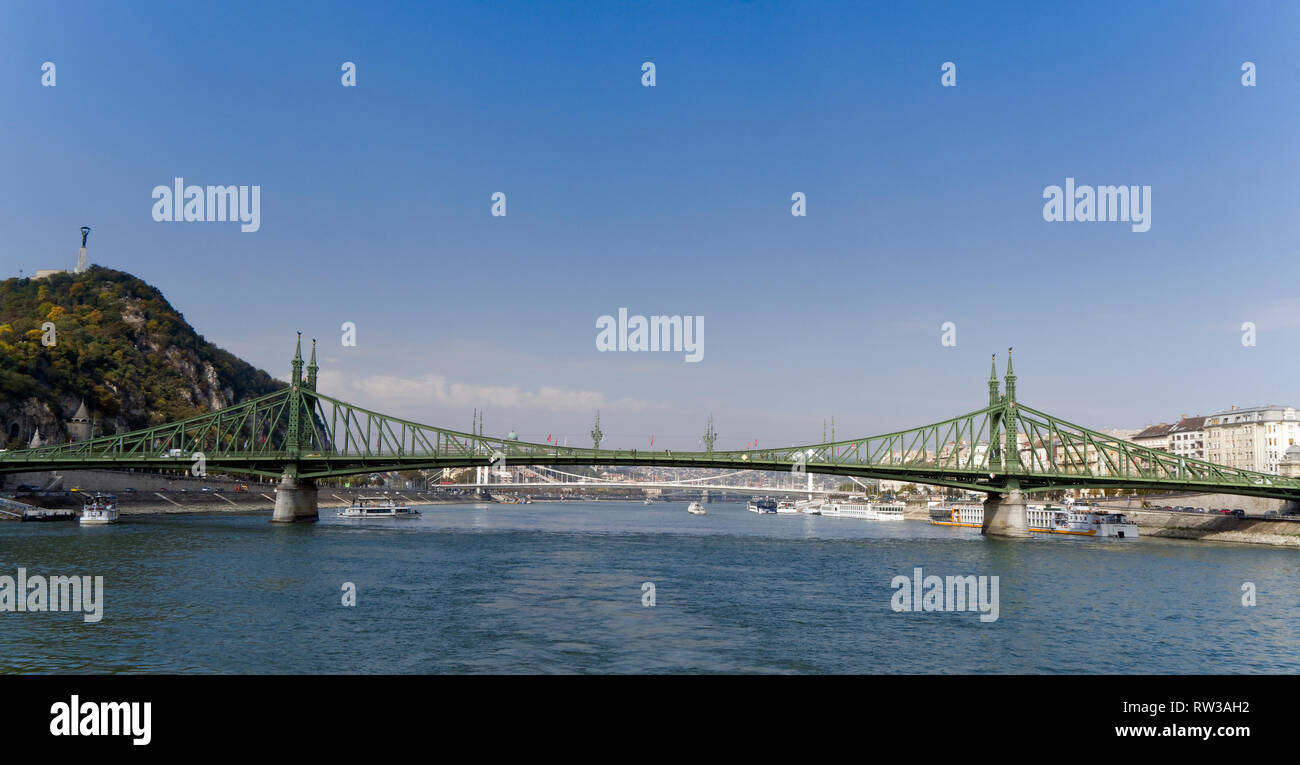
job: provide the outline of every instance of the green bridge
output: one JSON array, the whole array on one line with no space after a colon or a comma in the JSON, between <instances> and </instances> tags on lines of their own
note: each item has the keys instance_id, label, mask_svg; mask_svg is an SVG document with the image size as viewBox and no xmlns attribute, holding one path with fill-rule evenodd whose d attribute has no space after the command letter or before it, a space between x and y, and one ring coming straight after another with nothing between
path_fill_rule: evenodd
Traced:
<instances>
[{"instance_id":1,"label":"green bridge","mask_svg":"<svg viewBox=\"0 0 1300 765\"><path fill-rule=\"evenodd\" d=\"M988 383L988 406L941 422L887 434L788 448L715 451L712 426L705 435L706 451L689 452L602 448L599 424L593 431L593 449L537 444L427 426L363 409L318 392L315 344L305 375L300 340L292 362L291 385L284 390L187 420L85 441L0 453L0 473L54 470L133 468L188 468L201 462L207 471L279 477L273 521L286 522L317 519L316 479L374 472L496 465L639 465L805 472L910 482L986 492L984 532L1012 536L1025 536L1025 495L1068 489L1114 488L1227 493L1300 501L1300 479L1237 469L1147 448L1078 426L1018 403L1015 376L1010 359L1001 385L994 364Z\"/></svg>"}]
</instances>

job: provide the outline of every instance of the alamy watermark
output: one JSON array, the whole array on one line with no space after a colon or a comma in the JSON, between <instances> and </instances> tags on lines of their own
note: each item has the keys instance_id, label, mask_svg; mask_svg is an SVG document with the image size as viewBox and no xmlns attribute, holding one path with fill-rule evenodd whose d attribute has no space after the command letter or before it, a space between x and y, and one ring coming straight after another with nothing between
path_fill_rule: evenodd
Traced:
<instances>
[{"instance_id":1,"label":"alamy watermark","mask_svg":"<svg viewBox=\"0 0 1300 765\"><path fill-rule=\"evenodd\" d=\"M26 568L18 568L16 577L0 574L0 612L82 612L84 623L98 623L103 617L103 576L49 576L35 575L28 577Z\"/></svg>"},{"instance_id":2,"label":"alamy watermark","mask_svg":"<svg viewBox=\"0 0 1300 765\"><path fill-rule=\"evenodd\" d=\"M173 186L160 185L153 188L152 197L155 201L152 211L153 221L161 222L241 222L240 231L246 233L257 232L260 228L260 186L211 186L185 185L183 177L175 177Z\"/></svg>"},{"instance_id":3,"label":"alamy watermark","mask_svg":"<svg viewBox=\"0 0 1300 765\"><path fill-rule=\"evenodd\" d=\"M936 575L924 576L922 567L915 567L911 577L900 575L893 578L890 587L896 590L891 599L891 609L896 612L927 612L938 611L979 612L979 621L987 623L997 621L999 613L999 577L970 575L941 577Z\"/></svg>"},{"instance_id":4,"label":"alamy watermark","mask_svg":"<svg viewBox=\"0 0 1300 765\"><path fill-rule=\"evenodd\" d=\"M704 316L656 316L628 315L628 309L620 306L617 318L611 315L603 315L597 318L595 326L599 331L595 340L596 349L601 352L684 352L686 363L700 362L704 356Z\"/></svg>"},{"instance_id":5,"label":"alamy watermark","mask_svg":"<svg viewBox=\"0 0 1300 765\"><path fill-rule=\"evenodd\" d=\"M1050 222L1130 222L1133 232L1147 232L1151 225L1151 186L1076 186L1074 177L1067 177L1064 188L1052 184L1044 188L1042 197L1047 200L1042 210L1043 220Z\"/></svg>"},{"instance_id":6,"label":"alamy watermark","mask_svg":"<svg viewBox=\"0 0 1300 765\"><path fill-rule=\"evenodd\" d=\"M133 745L148 745L151 741L151 702L105 702L81 701L78 695L71 695L68 702L56 702L50 707L51 720L49 728L51 736L131 736Z\"/></svg>"}]
</instances>

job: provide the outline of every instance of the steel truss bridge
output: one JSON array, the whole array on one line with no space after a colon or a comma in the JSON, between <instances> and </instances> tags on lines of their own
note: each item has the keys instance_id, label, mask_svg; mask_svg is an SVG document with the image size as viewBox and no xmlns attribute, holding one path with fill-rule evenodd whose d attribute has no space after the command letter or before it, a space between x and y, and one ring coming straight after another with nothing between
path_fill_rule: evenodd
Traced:
<instances>
[{"instance_id":1,"label":"steel truss bridge","mask_svg":"<svg viewBox=\"0 0 1300 765\"><path fill-rule=\"evenodd\" d=\"M1010 359L1001 386L994 361L989 380L987 406L944 421L892 433L795 447L715 451L716 436L710 423L704 452L605 448L597 420L592 449L535 443L422 425L355 406L316 391L317 367L314 343L305 376L300 340L292 362L291 386L244 403L174 423L84 441L0 453L0 473L105 468L186 469L202 460L207 471L276 477L311 487L316 479L375 472L513 465L556 466L648 466L803 472L934 485L998 495L1096 488L1215 492L1300 501L1300 479L1243 470L1151 449L1075 425L1017 402L1015 376Z\"/></svg>"},{"instance_id":2,"label":"steel truss bridge","mask_svg":"<svg viewBox=\"0 0 1300 765\"><path fill-rule=\"evenodd\" d=\"M541 466L527 466L525 480L439 484L437 489L466 489L498 491L504 493L530 493L592 489L667 490L672 491L695 490L704 492L713 491L734 494L748 494L806 496L813 495L846 494L841 491L795 486L760 486L726 483L726 479L751 472L746 470L692 479L655 481L639 480L608 480L571 473ZM865 490L869 485L858 482Z\"/></svg>"}]
</instances>

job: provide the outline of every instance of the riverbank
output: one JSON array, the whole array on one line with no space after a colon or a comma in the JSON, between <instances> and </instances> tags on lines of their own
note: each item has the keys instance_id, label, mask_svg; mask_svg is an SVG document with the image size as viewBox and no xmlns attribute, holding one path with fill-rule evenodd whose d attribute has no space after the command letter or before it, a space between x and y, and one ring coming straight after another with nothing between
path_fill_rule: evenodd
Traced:
<instances>
[{"instance_id":1,"label":"riverbank","mask_svg":"<svg viewBox=\"0 0 1300 765\"><path fill-rule=\"evenodd\" d=\"M1293 547L1300 547L1300 522L1250 518L1239 518L1231 516L1143 510L1128 510L1128 514L1135 520L1141 533L1145 536Z\"/></svg>"}]
</instances>

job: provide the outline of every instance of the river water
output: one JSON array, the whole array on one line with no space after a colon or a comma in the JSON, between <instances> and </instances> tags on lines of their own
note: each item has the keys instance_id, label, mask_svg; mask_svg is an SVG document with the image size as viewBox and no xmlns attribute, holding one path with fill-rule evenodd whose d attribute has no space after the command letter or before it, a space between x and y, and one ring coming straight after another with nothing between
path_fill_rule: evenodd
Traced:
<instances>
[{"instance_id":1,"label":"river water","mask_svg":"<svg viewBox=\"0 0 1300 765\"><path fill-rule=\"evenodd\" d=\"M687 515L684 505L599 502L430 506L417 520L342 520L325 508L320 523L274 527L265 515L129 515L116 527L84 528L65 523L0 523L0 576L103 576L103 620L87 624L80 613L0 612L0 672L363 673L1296 673L1300 666L1295 640L1300 621L1300 553L1291 549L1168 540L990 539L966 529L798 515L755 515L738 504L709 504L707 516ZM899 612L892 608L894 577L911 577L917 567L927 576L998 576L998 619L984 622L971 611ZM342 605L347 582L355 588L355 606ZM1253 591L1256 605L1243 605L1244 586Z\"/></svg>"}]
</instances>

